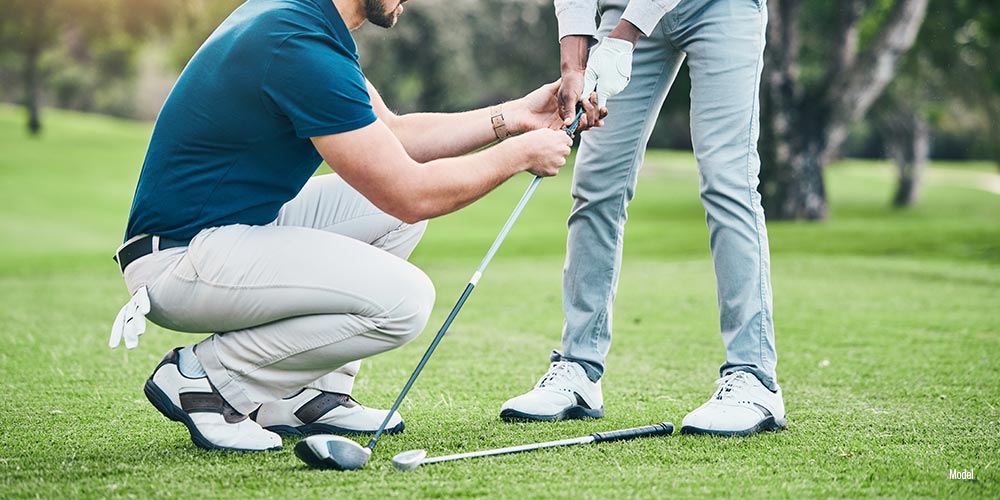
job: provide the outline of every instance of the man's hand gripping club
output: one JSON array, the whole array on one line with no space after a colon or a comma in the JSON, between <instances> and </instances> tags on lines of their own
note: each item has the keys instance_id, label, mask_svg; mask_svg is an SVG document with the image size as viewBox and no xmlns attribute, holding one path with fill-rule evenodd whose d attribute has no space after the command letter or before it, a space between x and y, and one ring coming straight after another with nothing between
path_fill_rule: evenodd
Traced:
<instances>
[{"instance_id":1,"label":"man's hand gripping club","mask_svg":"<svg viewBox=\"0 0 1000 500\"><path fill-rule=\"evenodd\" d=\"M580 100L583 104L585 113L581 121L581 130L597 125L603 125L602 119L609 113L606 106L608 98L621 92L630 81L632 65L632 52L641 32L628 21L622 20L610 34L595 46L588 59L588 48L590 37L575 35L566 36L560 41L562 83L559 93L560 114L567 125L572 122L575 112L575 103Z\"/></svg>"}]
</instances>

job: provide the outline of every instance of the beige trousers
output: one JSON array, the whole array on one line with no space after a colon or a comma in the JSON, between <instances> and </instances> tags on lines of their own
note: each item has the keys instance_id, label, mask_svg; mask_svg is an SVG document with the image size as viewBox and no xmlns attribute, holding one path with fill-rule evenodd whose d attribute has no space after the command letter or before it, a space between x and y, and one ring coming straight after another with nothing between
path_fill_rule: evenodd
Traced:
<instances>
[{"instance_id":1,"label":"beige trousers","mask_svg":"<svg viewBox=\"0 0 1000 500\"><path fill-rule=\"evenodd\" d=\"M335 174L313 177L295 199L286 204L275 221L265 226L234 225L205 229L197 234L188 247L163 250L138 259L126 268L124 276L130 293L146 284L152 306L147 318L165 328L186 332L216 332L194 348L213 385L238 412L249 413L262 403L278 399L303 387L350 394L361 359L404 345L419 334L427 322L435 297L432 282L422 271L405 260L421 238L427 223L408 225L379 210Z\"/></svg>"}]
</instances>

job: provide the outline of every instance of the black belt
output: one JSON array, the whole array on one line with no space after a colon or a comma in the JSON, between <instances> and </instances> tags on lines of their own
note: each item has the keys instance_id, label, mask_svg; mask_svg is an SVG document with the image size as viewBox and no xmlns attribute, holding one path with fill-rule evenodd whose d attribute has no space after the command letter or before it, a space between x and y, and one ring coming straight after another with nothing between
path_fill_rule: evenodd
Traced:
<instances>
[{"instance_id":1,"label":"black belt","mask_svg":"<svg viewBox=\"0 0 1000 500\"><path fill-rule=\"evenodd\" d=\"M113 258L117 262L123 272L129 264L138 259L154 252L153 244L154 236L150 235L146 235L122 247ZM188 246L191 240L190 239L178 240L160 237L157 250L161 251L172 248Z\"/></svg>"}]
</instances>

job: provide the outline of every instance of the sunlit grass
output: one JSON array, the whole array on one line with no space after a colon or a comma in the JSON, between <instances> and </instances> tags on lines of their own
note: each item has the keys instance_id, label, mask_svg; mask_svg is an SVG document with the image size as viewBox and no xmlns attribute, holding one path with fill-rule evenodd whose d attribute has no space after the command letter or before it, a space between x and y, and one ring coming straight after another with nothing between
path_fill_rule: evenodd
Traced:
<instances>
[{"instance_id":1,"label":"sunlit grass","mask_svg":"<svg viewBox=\"0 0 1000 500\"><path fill-rule=\"evenodd\" d=\"M603 420L542 425L502 424L496 416L502 401L531 387L545 369L548 350L558 347L561 324L560 285L570 175L545 180L403 406L407 432L383 438L367 468L352 474L306 470L289 451L251 455L202 452L193 446L183 427L161 417L143 398L141 384L166 350L201 337L153 328L136 351L108 351L105 332L126 295L110 255L120 239L151 126L49 111L43 138L26 139L17 110L0 106L0 386L0 490L4 498L132 497L241 498L521 497L649 498L670 497L999 497L1000 399L1000 196L952 180L991 172L986 168L932 170L921 205L903 212L890 208L890 166L869 162L845 162L828 170L832 217L824 224L776 223L770 225L779 365L790 421L788 432L738 439L675 436L430 466L405 474L393 471L388 461L396 452L421 447L433 455L584 435L592 432L680 419L708 396L722 359L712 267L691 154L655 151L648 156L626 234L626 258L615 313L616 335L604 384L607 415ZM434 221L412 260L434 279L439 299L428 331L439 325L530 179L518 177L468 210ZM389 406L431 338L427 332L409 346L365 362L354 395L369 406ZM976 481L948 480L949 469L974 470Z\"/></svg>"}]
</instances>

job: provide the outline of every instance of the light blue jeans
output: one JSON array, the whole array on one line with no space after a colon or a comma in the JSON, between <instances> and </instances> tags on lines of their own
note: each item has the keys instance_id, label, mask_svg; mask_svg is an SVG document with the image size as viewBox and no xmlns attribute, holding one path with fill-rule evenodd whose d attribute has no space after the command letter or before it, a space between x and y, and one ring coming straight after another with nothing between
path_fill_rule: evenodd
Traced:
<instances>
[{"instance_id":1,"label":"light blue jeans","mask_svg":"<svg viewBox=\"0 0 1000 500\"><path fill-rule=\"evenodd\" d=\"M574 173L563 288L565 320L561 352L554 352L552 360L566 359L580 363L593 381L602 377L612 337L612 308L618 283L627 206L634 196L638 171L657 116L682 62L687 56L691 82L691 124L693 147L700 175L700 196L705 209L716 276L721 333L727 356L720 372L750 371L772 390L777 389L768 240L758 187L759 87L768 14L763 0L684 0L663 18L651 36L641 38L635 50L631 83L622 93L610 99L605 127L584 132ZM619 20L627 0L601 0L599 38L607 35Z\"/></svg>"}]
</instances>

